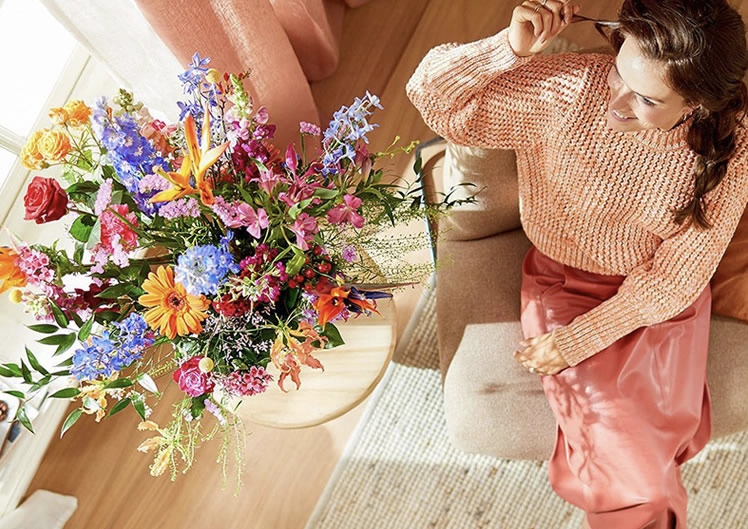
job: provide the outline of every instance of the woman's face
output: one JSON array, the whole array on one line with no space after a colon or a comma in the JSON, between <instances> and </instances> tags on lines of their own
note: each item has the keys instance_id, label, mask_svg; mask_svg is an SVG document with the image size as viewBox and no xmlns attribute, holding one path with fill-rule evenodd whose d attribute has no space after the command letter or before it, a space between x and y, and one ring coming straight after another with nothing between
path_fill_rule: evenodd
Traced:
<instances>
[{"instance_id":1,"label":"woman's face","mask_svg":"<svg viewBox=\"0 0 748 529\"><path fill-rule=\"evenodd\" d=\"M635 39L628 37L624 42L617 56L616 61L608 76L608 82L611 90L607 119L608 127L617 131L627 132L653 129L670 130L695 108L686 104L685 100L667 85L664 78L664 70L658 62L648 59L643 56Z\"/></svg>"}]
</instances>

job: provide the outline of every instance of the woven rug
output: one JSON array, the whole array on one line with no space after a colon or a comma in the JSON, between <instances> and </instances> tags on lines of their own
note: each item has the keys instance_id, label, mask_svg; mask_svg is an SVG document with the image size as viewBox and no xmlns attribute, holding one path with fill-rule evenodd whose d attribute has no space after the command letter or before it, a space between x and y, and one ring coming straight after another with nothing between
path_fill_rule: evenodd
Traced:
<instances>
[{"instance_id":1,"label":"woven rug","mask_svg":"<svg viewBox=\"0 0 748 529\"><path fill-rule=\"evenodd\" d=\"M508 460L461 453L450 446L446 433L437 356L435 309L435 290L430 289L424 297L385 377L368 403L367 408L306 529L579 529L583 518L582 512L557 497L548 484L545 462ZM700 529L748 529L748 514L744 509L744 501L748 496L748 432L712 442L683 468L684 481L689 493L689 527Z\"/></svg>"}]
</instances>

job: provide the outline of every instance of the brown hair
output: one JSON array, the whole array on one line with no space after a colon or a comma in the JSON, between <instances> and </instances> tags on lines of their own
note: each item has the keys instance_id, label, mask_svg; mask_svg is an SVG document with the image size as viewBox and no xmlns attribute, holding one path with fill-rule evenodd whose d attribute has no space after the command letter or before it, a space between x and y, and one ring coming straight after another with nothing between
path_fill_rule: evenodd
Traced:
<instances>
[{"instance_id":1,"label":"brown hair","mask_svg":"<svg viewBox=\"0 0 748 529\"><path fill-rule=\"evenodd\" d=\"M633 37L646 57L665 64L667 83L690 105L698 105L688 136L688 145L698 155L694 177L694 195L691 201L683 207L674 211L674 219L679 224L695 222L698 227L705 229L711 227L705 211L705 195L715 188L724 178L728 163L735 150L735 129L748 109L748 93L743 79L748 68L745 28L742 18L725 0L624 0L619 13L620 26L609 35L610 41L618 50L627 36Z\"/></svg>"}]
</instances>

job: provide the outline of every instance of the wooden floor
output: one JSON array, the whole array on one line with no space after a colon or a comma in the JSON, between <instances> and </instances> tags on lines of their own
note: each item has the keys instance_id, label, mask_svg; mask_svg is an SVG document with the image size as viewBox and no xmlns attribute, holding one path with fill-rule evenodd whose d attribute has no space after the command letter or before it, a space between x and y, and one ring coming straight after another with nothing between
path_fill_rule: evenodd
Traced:
<instances>
[{"instance_id":1,"label":"wooden floor","mask_svg":"<svg viewBox=\"0 0 748 529\"><path fill-rule=\"evenodd\" d=\"M213 448L203 448L194 470L172 483L166 478L153 478L148 475L149 457L134 450L144 437L136 428L135 414L123 413L101 426L82 420L62 440L53 442L28 492L41 488L76 496L80 505L66 529L173 529L218 527L224 529L301 529L305 525L363 409L363 405L341 418L319 427L295 431L280 431L248 425L245 484L237 498L230 487L223 491ZM424 54L434 45L450 41L467 41L490 35L507 26L514 2L503 0L374 0L360 8L348 11L342 42L341 64L335 75L312 86L322 116L330 116L333 111L368 90L380 96L385 109L376 116L381 125L372 136L373 149L385 148L397 134L405 140L425 140L433 137L403 93L406 81ZM609 0L580 0L583 14L591 17L614 18L618 2ZM401 331L421 291L412 289L396 299ZM591 26L579 27L563 36L585 47L600 44ZM404 159L395 164L394 171L404 172L411 161ZM161 405L158 412L169 413L168 406ZM743 14L748 0L743 0L739 5Z\"/></svg>"}]
</instances>

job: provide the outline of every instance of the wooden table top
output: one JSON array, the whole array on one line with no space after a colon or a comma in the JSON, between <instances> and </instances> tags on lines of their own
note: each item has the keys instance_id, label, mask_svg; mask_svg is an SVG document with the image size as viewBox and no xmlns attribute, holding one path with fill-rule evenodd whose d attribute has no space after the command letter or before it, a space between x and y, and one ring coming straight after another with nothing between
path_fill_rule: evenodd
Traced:
<instances>
[{"instance_id":1,"label":"wooden table top","mask_svg":"<svg viewBox=\"0 0 748 529\"><path fill-rule=\"evenodd\" d=\"M246 421L270 427L289 429L316 426L341 416L362 402L378 384L391 360L396 340L395 309L393 300L380 300L377 307L381 315L351 317L349 321L336 323L345 344L335 348L317 351L314 355L324 365L324 372L303 365L301 371L301 386L298 392L289 377L284 384L288 392L284 393L277 384L279 372L271 363L267 369L274 379L266 392L244 399L237 411L238 416Z\"/></svg>"}]
</instances>

